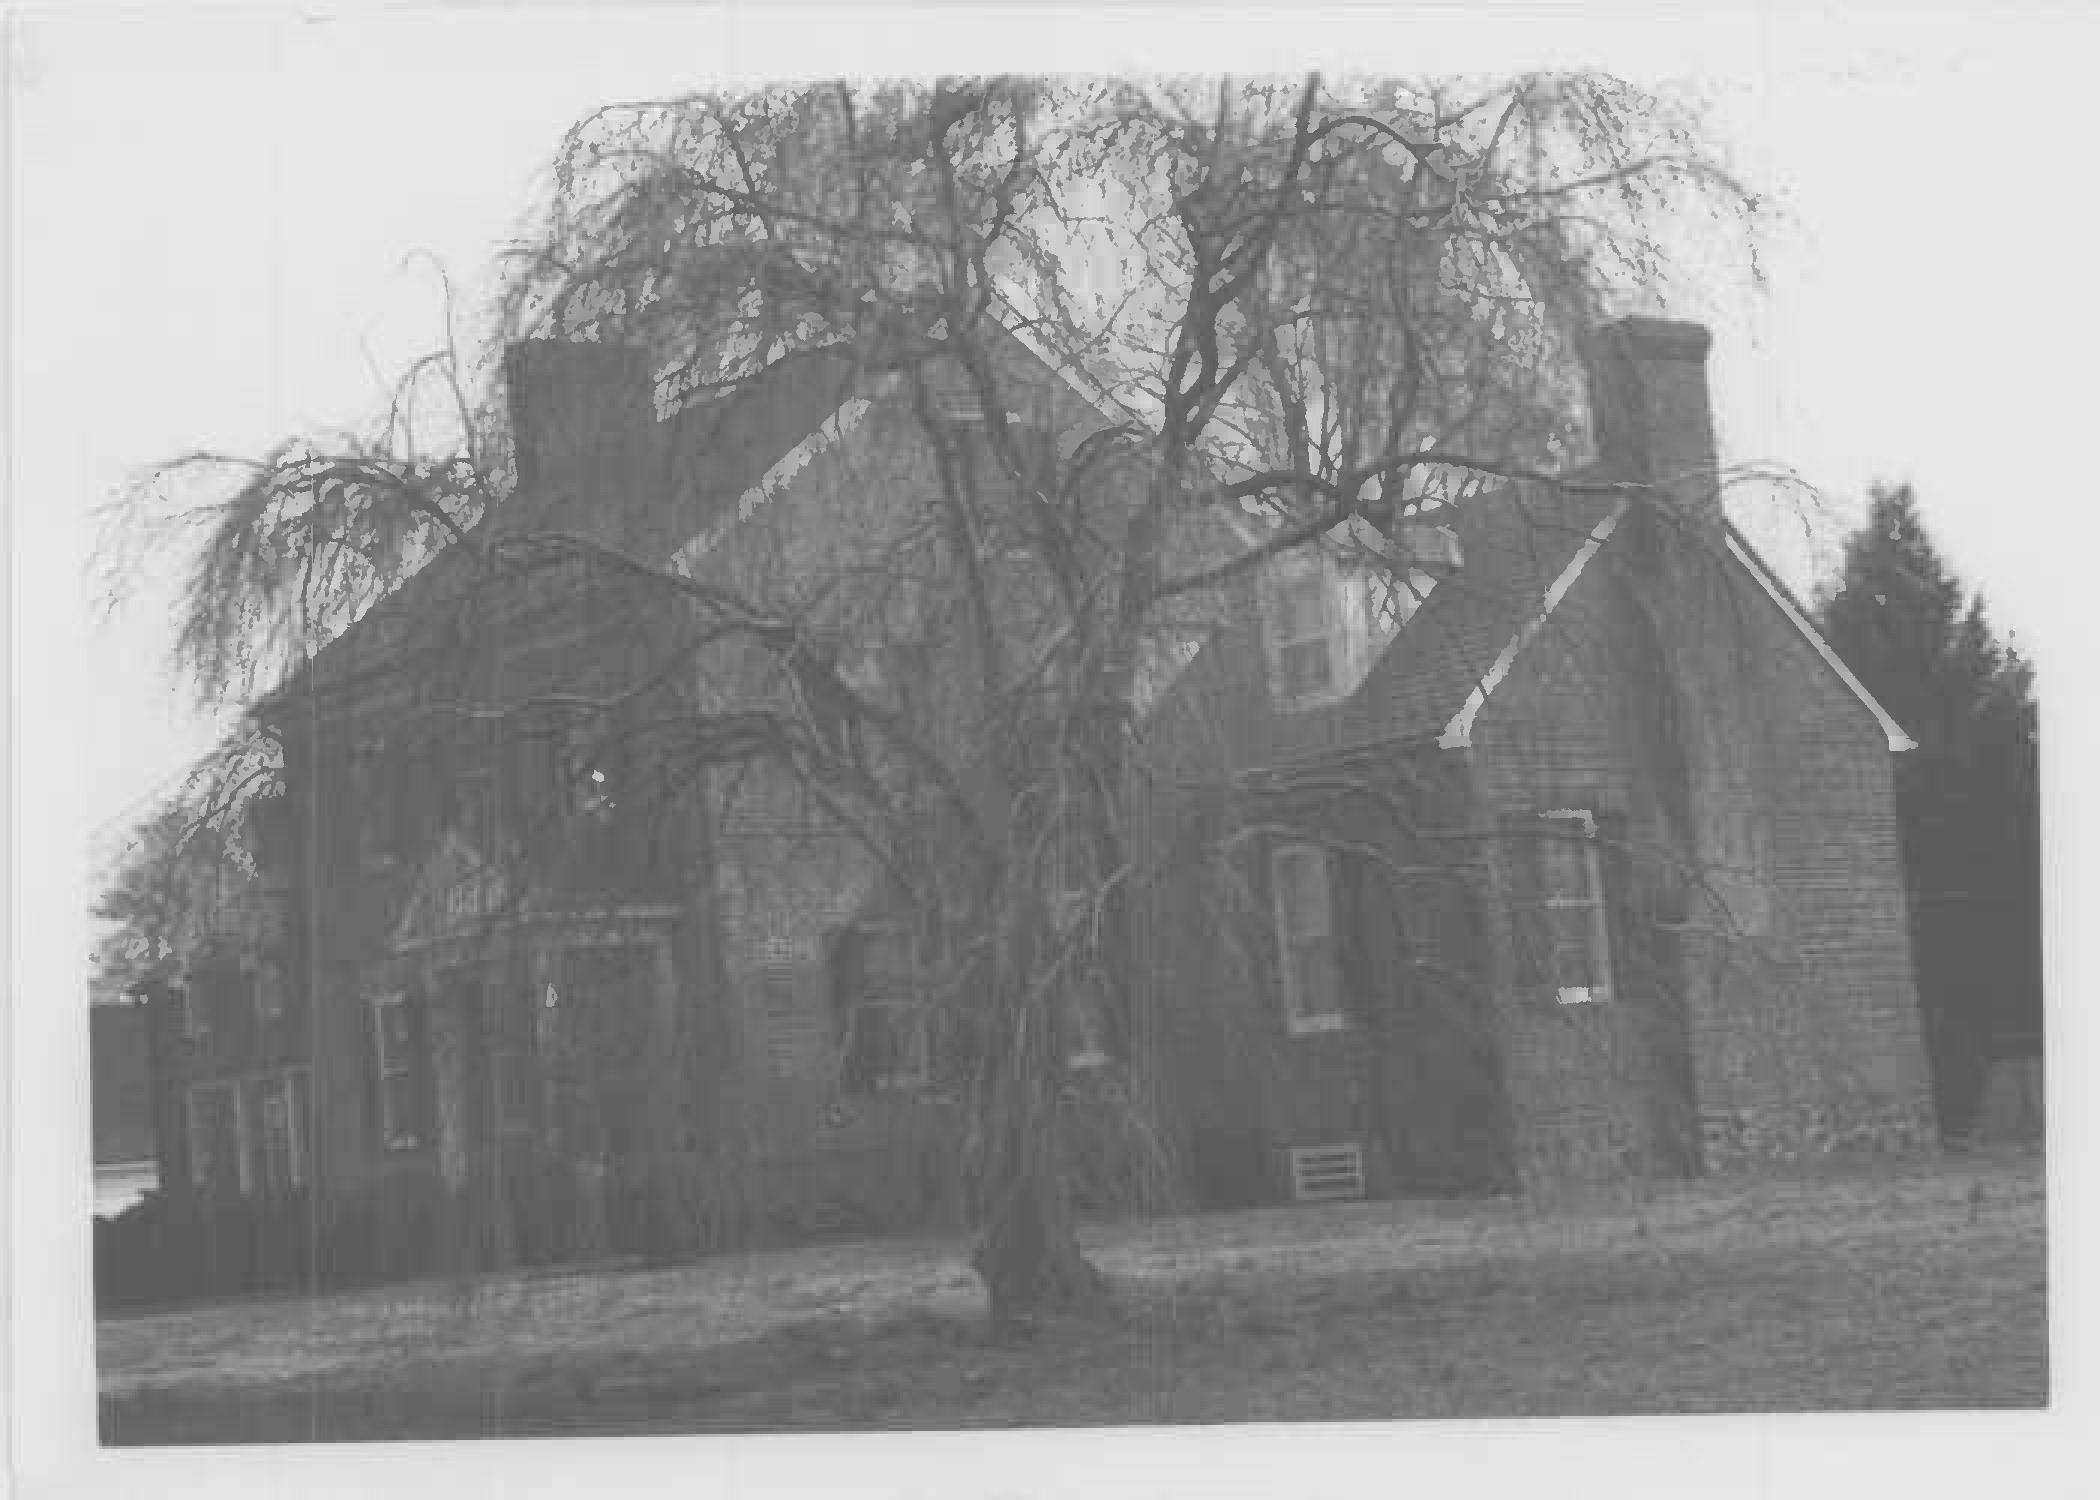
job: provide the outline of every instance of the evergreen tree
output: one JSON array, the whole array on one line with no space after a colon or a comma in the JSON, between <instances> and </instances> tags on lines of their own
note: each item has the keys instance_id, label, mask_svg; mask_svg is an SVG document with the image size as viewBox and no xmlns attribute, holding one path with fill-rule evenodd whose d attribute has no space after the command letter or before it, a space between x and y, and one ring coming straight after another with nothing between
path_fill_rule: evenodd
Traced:
<instances>
[{"instance_id":1,"label":"evergreen tree","mask_svg":"<svg viewBox=\"0 0 2100 1500\"><path fill-rule=\"evenodd\" d=\"M1917 979L1942 1131L1957 1136L1972 1127L1992 1060L2039 1050L2041 1032L2040 846L2037 720L2031 667L1994 637L1981 597L1969 598L1931 544L1910 487L1875 487L1866 524L1847 543L1842 578L1820 601L1824 628L1832 646L1919 745L1898 760L1896 787Z\"/></svg>"}]
</instances>

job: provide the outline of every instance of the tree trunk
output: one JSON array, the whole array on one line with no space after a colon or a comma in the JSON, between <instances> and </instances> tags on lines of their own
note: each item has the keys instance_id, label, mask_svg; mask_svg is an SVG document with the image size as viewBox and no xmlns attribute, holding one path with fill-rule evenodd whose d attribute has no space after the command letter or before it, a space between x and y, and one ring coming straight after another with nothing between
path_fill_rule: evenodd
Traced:
<instances>
[{"instance_id":1,"label":"tree trunk","mask_svg":"<svg viewBox=\"0 0 2100 1500\"><path fill-rule=\"evenodd\" d=\"M1048 1162L1016 1178L999 1182L982 1218L979 1241L970 1261L988 1290L990 1323L995 1333L1027 1332L1040 1314L1093 1311L1107 1299L1107 1279L1085 1256L1078 1243L1064 1173Z\"/></svg>"},{"instance_id":2,"label":"tree trunk","mask_svg":"<svg viewBox=\"0 0 2100 1500\"><path fill-rule=\"evenodd\" d=\"M988 1290L990 1323L996 1335L1026 1332L1039 1314L1084 1311L1106 1299L1107 1281L1080 1251L1072 1217L1060 1095L1065 1066L1059 1031L1042 993L1029 979L1044 952L1041 892L1009 890L1001 893L1014 901L1003 920L991 1046L979 1073L969 1198L980 1237L971 1262Z\"/></svg>"}]
</instances>

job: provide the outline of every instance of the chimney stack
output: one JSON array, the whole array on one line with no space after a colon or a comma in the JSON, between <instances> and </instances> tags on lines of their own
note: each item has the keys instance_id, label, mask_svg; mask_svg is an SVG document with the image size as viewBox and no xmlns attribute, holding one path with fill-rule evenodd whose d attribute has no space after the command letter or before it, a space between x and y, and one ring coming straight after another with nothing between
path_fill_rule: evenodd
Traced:
<instances>
[{"instance_id":1,"label":"chimney stack","mask_svg":"<svg viewBox=\"0 0 2100 1500\"><path fill-rule=\"evenodd\" d=\"M515 341L506 352L506 377L516 452L521 522L554 523L614 543L625 537L636 520L635 505L646 494L656 446L652 375L646 352L630 345L545 340Z\"/></svg>"},{"instance_id":2,"label":"chimney stack","mask_svg":"<svg viewBox=\"0 0 2100 1500\"><path fill-rule=\"evenodd\" d=\"M1717 530L1723 523L1706 365L1712 337L1702 325L1637 316L1608 324L1586 335L1580 348L1588 379L1594 437L1600 459L1620 477L1659 485L1684 517Z\"/></svg>"}]
</instances>

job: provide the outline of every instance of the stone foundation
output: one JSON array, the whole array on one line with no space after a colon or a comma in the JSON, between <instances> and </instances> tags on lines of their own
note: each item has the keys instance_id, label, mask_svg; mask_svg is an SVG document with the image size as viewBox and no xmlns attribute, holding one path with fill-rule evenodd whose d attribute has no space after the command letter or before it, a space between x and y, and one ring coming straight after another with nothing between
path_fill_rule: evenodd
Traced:
<instances>
[{"instance_id":1,"label":"stone foundation","mask_svg":"<svg viewBox=\"0 0 2100 1500\"><path fill-rule=\"evenodd\" d=\"M1932 1149L1937 1145L1937 1130L1929 1106L1913 1104L1826 1103L1773 1109L1706 1112L1701 1117L1703 1158L1708 1173L1725 1174L1807 1163L1838 1156L1908 1153Z\"/></svg>"}]
</instances>

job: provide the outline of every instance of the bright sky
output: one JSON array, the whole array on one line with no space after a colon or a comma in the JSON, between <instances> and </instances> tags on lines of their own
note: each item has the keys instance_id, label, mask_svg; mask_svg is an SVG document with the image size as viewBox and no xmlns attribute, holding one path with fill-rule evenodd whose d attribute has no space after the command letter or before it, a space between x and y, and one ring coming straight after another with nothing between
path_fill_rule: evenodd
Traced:
<instances>
[{"instance_id":1,"label":"bright sky","mask_svg":"<svg viewBox=\"0 0 2100 1500\"><path fill-rule=\"evenodd\" d=\"M653 10L594 22L568 12L509 9L499 24L480 12L357 12L329 21L284 15L40 18L16 32L19 495L67 525L139 466L196 445L250 453L301 427L369 418L390 376L440 332L439 261L471 303L491 285L494 255L522 217L562 127L598 102L690 88L721 68L757 75L1022 59L1097 68L1114 59L1093 36L1052 24L1026 52L953 10L935 35L889 28L850 46L843 27L739 26L704 12ZM1444 52L1458 65L1593 62L1652 77L1696 73L1723 144L1750 183L1783 203L1790 218L1765 248L1772 288L1760 299L1729 278L1709 305L1684 307L1716 328L1712 373L1724 459L1792 464L1847 518L1873 478L1911 478L1951 558L2026 647L2036 632L2017 508L2058 483L2034 435L2079 430L2068 387L2047 380L2068 330L2043 307L2038 244L2067 180L2058 168L2084 84L2069 22L1991 29L1924 17L1884 45L1875 30L1774 22L1559 26L1543 15L1521 28L1386 22L1361 29L1410 66ZM136 608L83 634L77 764L87 825L105 826L165 784L212 736L160 671L168 636L166 592L148 590ZM1304 31L1249 51L1250 28L1223 27L1176 63L1199 68L1283 61ZM1779 563L1805 585L1808 554L1779 540Z\"/></svg>"}]
</instances>

